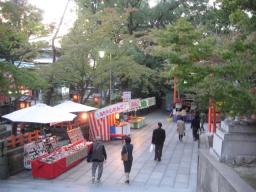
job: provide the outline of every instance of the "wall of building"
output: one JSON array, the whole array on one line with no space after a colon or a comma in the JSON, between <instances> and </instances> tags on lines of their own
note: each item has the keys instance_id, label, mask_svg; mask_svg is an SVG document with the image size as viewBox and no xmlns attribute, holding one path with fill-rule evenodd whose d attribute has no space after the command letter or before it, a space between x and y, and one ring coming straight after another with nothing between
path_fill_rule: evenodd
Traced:
<instances>
[{"instance_id":1,"label":"wall of building","mask_svg":"<svg viewBox=\"0 0 256 192\"><path fill-rule=\"evenodd\" d=\"M204 150L200 150L199 156L198 173L197 188L197 192L256 192L254 189L243 180L242 180L236 172L225 164L218 161L210 154L208 149Z\"/></svg>"}]
</instances>

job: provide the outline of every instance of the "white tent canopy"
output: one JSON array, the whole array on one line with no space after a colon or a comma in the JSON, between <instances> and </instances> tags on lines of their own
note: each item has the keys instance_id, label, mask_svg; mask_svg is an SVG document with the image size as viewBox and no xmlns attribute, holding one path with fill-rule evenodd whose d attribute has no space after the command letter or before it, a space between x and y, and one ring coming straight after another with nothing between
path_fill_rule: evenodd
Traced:
<instances>
[{"instance_id":1,"label":"white tent canopy","mask_svg":"<svg viewBox=\"0 0 256 192\"><path fill-rule=\"evenodd\" d=\"M77 103L76 103L72 101L66 101L62 103L58 105L57 105L53 107L62 111L68 112L72 113L70 112L87 112L92 111L98 109L93 107L92 107Z\"/></svg>"},{"instance_id":2,"label":"white tent canopy","mask_svg":"<svg viewBox=\"0 0 256 192\"><path fill-rule=\"evenodd\" d=\"M76 115L62 111L48 105L39 103L30 107L18 110L6 115L2 116L2 117L10 120L14 122L22 122L39 123L44 124L51 123L55 123L68 121L72 121L76 116Z\"/></svg>"}]
</instances>

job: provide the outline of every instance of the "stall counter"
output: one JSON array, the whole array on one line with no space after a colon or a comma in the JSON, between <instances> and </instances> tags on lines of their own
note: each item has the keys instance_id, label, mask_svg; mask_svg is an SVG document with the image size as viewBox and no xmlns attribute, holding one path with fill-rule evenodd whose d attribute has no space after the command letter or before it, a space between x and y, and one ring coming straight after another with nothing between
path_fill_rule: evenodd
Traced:
<instances>
[{"instance_id":1,"label":"stall counter","mask_svg":"<svg viewBox=\"0 0 256 192\"><path fill-rule=\"evenodd\" d=\"M110 127L110 132L111 132L110 136L112 140L113 139L115 138L115 139L119 138L123 139L123 137L125 137L129 135L130 135L130 123L126 122L121 122L117 125L113 126Z\"/></svg>"},{"instance_id":2,"label":"stall counter","mask_svg":"<svg viewBox=\"0 0 256 192\"><path fill-rule=\"evenodd\" d=\"M86 157L88 153L92 148L92 143L90 142L78 142L67 146L65 146L58 150L48 155L45 155L32 161L32 176L35 178L53 179L76 165ZM54 159L54 155L55 157L57 159Z\"/></svg>"},{"instance_id":3,"label":"stall counter","mask_svg":"<svg viewBox=\"0 0 256 192\"><path fill-rule=\"evenodd\" d=\"M129 123L131 124L131 128L138 129L138 128L142 128L144 125L144 117L132 117L130 121L129 119Z\"/></svg>"}]
</instances>

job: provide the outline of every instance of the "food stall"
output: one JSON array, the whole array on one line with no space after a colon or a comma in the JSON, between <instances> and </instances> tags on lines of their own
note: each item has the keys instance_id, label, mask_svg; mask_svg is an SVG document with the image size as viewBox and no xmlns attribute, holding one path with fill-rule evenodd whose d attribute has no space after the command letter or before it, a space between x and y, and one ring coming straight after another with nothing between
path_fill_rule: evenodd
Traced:
<instances>
[{"instance_id":1,"label":"food stall","mask_svg":"<svg viewBox=\"0 0 256 192\"><path fill-rule=\"evenodd\" d=\"M145 123L145 119L144 117L140 117L136 115L136 111L142 109L147 108L156 104L156 102L155 97L152 97L143 99L139 100L140 99L134 99L130 101L130 111L135 111L135 115L131 117L130 116L129 123L131 124L131 128L137 129L140 128L144 127Z\"/></svg>"},{"instance_id":2,"label":"food stall","mask_svg":"<svg viewBox=\"0 0 256 192\"><path fill-rule=\"evenodd\" d=\"M155 105L155 96L150 98L142 99L143 100L137 99L131 99L130 101L117 103L113 105L102 108L90 113L89 114L90 133L92 140L97 136L101 136L104 141L108 141L112 139L121 139L126 136L130 134L130 128L140 128L144 126L144 117L140 117L136 116L132 117L127 117L127 113L132 112L130 111L135 111L135 114L137 110L149 107Z\"/></svg>"},{"instance_id":3,"label":"food stall","mask_svg":"<svg viewBox=\"0 0 256 192\"><path fill-rule=\"evenodd\" d=\"M97 110L97 108L96 108L82 104L73 102L74 101L66 101L60 104L53 107L62 111L72 113L77 115L73 122L69 124L69 129L71 128L75 128L80 127L81 130L85 139L89 140L90 139L89 132L90 128L89 121L88 117L90 112Z\"/></svg>"},{"instance_id":4,"label":"food stall","mask_svg":"<svg viewBox=\"0 0 256 192\"><path fill-rule=\"evenodd\" d=\"M122 138L128 135L130 135L130 123L126 121L122 118L121 120L120 117L120 113L125 112L127 111L129 107L128 102L121 102L97 110L89 116L89 121L91 130L91 134L94 139L96 135L100 136L104 141L108 141L112 139L118 138Z\"/></svg>"},{"instance_id":5,"label":"food stall","mask_svg":"<svg viewBox=\"0 0 256 192\"><path fill-rule=\"evenodd\" d=\"M56 177L71 168L77 164L86 157L88 153L92 147L92 142L87 142L84 138L80 128L72 129L67 131L67 133L71 142L72 143L65 146L59 147L56 137L47 137L47 134L42 135L38 140L29 143L24 146L24 164L25 168L32 169L32 176L36 178L40 178L51 179ZM36 104L36 105L23 109L13 112L2 117L9 119L14 122L22 122L43 124L48 125L61 123L68 122L69 124L73 124L69 122L73 121L76 115L66 112L62 110L51 107L44 104Z\"/></svg>"},{"instance_id":6,"label":"food stall","mask_svg":"<svg viewBox=\"0 0 256 192\"><path fill-rule=\"evenodd\" d=\"M92 147L92 142L89 142L85 141L82 135L80 128L76 128L68 131L68 134L70 138L71 144L66 145L56 150L51 153L43 155L31 161L32 169L32 176L35 178L53 179L76 165L85 158L90 151Z\"/></svg>"}]
</instances>

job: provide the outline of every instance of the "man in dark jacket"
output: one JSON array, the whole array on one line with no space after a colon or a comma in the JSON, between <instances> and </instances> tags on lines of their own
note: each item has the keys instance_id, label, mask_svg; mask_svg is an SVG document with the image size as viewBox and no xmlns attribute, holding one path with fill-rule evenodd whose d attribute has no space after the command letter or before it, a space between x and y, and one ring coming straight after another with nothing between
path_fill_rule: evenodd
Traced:
<instances>
[{"instance_id":1,"label":"man in dark jacket","mask_svg":"<svg viewBox=\"0 0 256 192\"><path fill-rule=\"evenodd\" d=\"M199 140L199 136L198 131L200 128L200 120L199 113L197 112L194 118L191 123L191 127L193 135L194 141L195 141Z\"/></svg>"},{"instance_id":2,"label":"man in dark jacket","mask_svg":"<svg viewBox=\"0 0 256 192\"><path fill-rule=\"evenodd\" d=\"M154 129L152 137L152 144L156 145L155 146L155 160L161 161L162 151L165 139L166 136L165 131L166 130L162 129L162 123L160 122L158 122L158 128L156 129Z\"/></svg>"},{"instance_id":3,"label":"man in dark jacket","mask_svg":"<svg viewBox=\"0 0 256 192\"><path fill-rule=\"evenodd\" d=\"M97 181L99 184L103 171L103 163L107 158L107 156L105 148L102 142L101 143L101 139L98 135L96 138L96 142L93 144L92 153L92 183L96 182L95 181L95 176L97 168L98 166L98 174Z\"/></svg>"}]
</instances>

